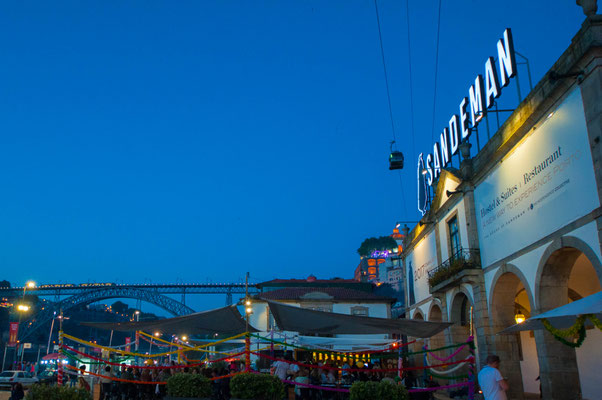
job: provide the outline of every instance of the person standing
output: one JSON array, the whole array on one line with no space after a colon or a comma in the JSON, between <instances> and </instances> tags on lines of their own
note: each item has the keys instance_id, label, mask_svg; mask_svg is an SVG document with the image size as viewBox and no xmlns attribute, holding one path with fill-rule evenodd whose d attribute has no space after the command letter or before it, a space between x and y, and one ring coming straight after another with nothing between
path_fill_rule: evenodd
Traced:
<instances>
[{"instance_id":1,"label":"person standing","mask_svg":"<svg viewBox=\"0 0 602 400\"><path fill-rule=\"evenodd\" d=\"M478 375L478 381L484 396L484 400L507 400L506 392L509 388L508 382L504 379L499 371L500 360L499 356L491 354L486 358L486 366L482 368Z\"/></svg>"},{"instance_id":2,"label":"person standing","mask_svg":"<svg viewBox=\"0 0 602 400\"><path fill-rule=\"evenodd\" d=\"M105 368L105 372L103 376L100 378L101 388L100 400L102 400L109 399L111 396L112 374L113 376L111 367L107 365Z\"/></svg>"},{"instance_id":3,"label":"person standing","mask_svg":"<svg viewBox=\"0 0 602 400\"><path fill-rule=\"evenodd\" d=\"M86 366L85 365L81 365L78 377L78 387L84 389L89 392L91 391L90 385L87 380L85 374L86 370Z\"/></svg>"},{"instance_id":4,"label":"person standing","mask_svg":"<svg viewBox=\"0 0 602 400\"><path fill-rule=\"evenodd\" d=\"M276 376L282 381L286 380L288 373L290 365L286 362L282 360L276 360L272 365L271 370L271 374Z\"/></svg>"}]
</instances>

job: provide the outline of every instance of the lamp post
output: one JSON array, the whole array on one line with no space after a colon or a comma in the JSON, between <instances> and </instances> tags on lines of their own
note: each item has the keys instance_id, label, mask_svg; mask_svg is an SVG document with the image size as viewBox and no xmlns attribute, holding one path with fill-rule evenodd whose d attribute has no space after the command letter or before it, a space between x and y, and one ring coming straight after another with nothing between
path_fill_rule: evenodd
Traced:
<instances>
[{"instance_id":1,"label":"lamp post","mask_svg":"<svg viewBox=\"0 0 602 400\"><path fill-rule=\"evenodd\" d=\"M35 282L30 280L31 281L27 281L23 287L23 293L21 303L17 305L18 317L18 325L19 329L23 313L29 311L30 307L28 305L24 304L26 291L28 288L31 289L35 288L36 285ZM17 343L15 347L15 353L14 362L18 361L17 360L17 355L20 342L18 339L20 331L17 331ZM21 350L24 352L24 349Z\"/></svg>"},{"instance_id":2,"label":"lamp post","mask_svg":"<svg viewBox=\"0 0 602 400\"><path fill-rule=\"evenodd\" d=\"M253 310L251 306L252 304L248 292L248 282L249 274L247 271L245 281L245 300L244 304L245 310L246 329L245 338L245 372L249 373L251 369L250 366L250 345L249 322L249 318Z\"/></svg>"}]
</instances>

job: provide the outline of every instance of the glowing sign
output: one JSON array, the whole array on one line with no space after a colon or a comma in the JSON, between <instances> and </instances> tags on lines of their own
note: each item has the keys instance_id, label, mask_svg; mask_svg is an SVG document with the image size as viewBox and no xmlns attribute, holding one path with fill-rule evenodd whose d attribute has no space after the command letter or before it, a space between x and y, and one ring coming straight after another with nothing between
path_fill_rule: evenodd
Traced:
<instances>
[{"instance_id":1,"label":"glowing sign","mask_svg":"<svg viewBox=\"0 0 602 400\"><path fill-rule=\"evenodd\" d=\"M371 258L387 258L390 256L391 252L389 250L386 250L382 251L373 251L371 255Z\"/></svg>"},{"instance_id":2,"label":"glowing sign","mask_svg":"<svg viewBox=\"0 0 602 400\"><path fill-rule=\"evenodd\" d=\"M420 184L423 179L420 174L424 173L426 183L430 186L438 177L445 166L450 163L453 155L457 154L461 143L468 140L472 132L487 113L488 109L493 106L495 99L499 97L503 88L509 84L511 78L516 75L517 69L511 30L507 28L497 43L497 61L499 72L493 57L488 57L484 66L484 76L479 74L468 90L468 97L463 97L459 105L458 114L453 114L448 124L442 131L437 142L433 146L433 151L427 154L424 159L421 152L418 160L419 176L419 210L424 214L425 194Z\"/></svg>"}]
</instances>

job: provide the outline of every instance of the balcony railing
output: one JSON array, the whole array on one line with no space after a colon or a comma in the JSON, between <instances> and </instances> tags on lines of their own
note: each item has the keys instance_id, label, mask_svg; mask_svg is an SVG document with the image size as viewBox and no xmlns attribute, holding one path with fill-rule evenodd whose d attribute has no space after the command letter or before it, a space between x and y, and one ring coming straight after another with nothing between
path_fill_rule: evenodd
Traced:
<instances>
[{"instance_id":1,"label":"balcony railing","mask_svg":"<svg viewBox=\"0 0 602 400\"><path fill-rule=\"evenodd\" d=\"M462 271L468 269L481 269L480 253L478 249L460 249L448 259L432 270L428 274L428 280L431 288L452 277Z\"/></svg>"}]
</instances>

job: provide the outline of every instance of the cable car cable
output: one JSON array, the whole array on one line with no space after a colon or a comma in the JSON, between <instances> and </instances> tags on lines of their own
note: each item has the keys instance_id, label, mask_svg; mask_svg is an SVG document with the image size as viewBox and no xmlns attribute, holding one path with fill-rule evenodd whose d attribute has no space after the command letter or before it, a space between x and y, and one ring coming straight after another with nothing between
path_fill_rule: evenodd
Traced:
<instances>
[{"instance_id":1,"label":"cable car cable","mask_svg":"<svg viewBox=\"0 0 602 400\"><path fill-rule=\"evenodd\" d=\"M438 5L437 33L436 40L435 68L434 81L433 109L432 119L431 142L432 144L434 141L435 118L436 112L437 87L438 75L438 65L439 53L440 31L441 4L441 0L439 0Z\"/></svg>"},{"instance_id":2,"label":"cable car cable","mask_svg":"<svg viewBox=\"0 0 602 400\"><path fill-rule=\"evenodd\" d=\"M406 0L406 15L407 37L408 61L408 69L410 100L410 127L412 146L412 155L411 159L415 159L415 153L416 155L415 146L414 121L414 101L413 90L412 67L411 47L410 30L410 23L409 4L409 0Z\"/></svg>"},{"instance_id":3,"label":"cable car cable","mask_svg":"<svg viewBox=\"0 0 602 400\"><path fill-rule=\"evenodd\" d=\"M380 48L384 74L388 104L390 120L392 129L393 139L395 142L396 140L395 128L394 124L389 86L388 75L386 66L384 50L382 37L380 20L378 7L377 0L374 0L375 10L378 29Z\"/></svg>"}]
</instances>

